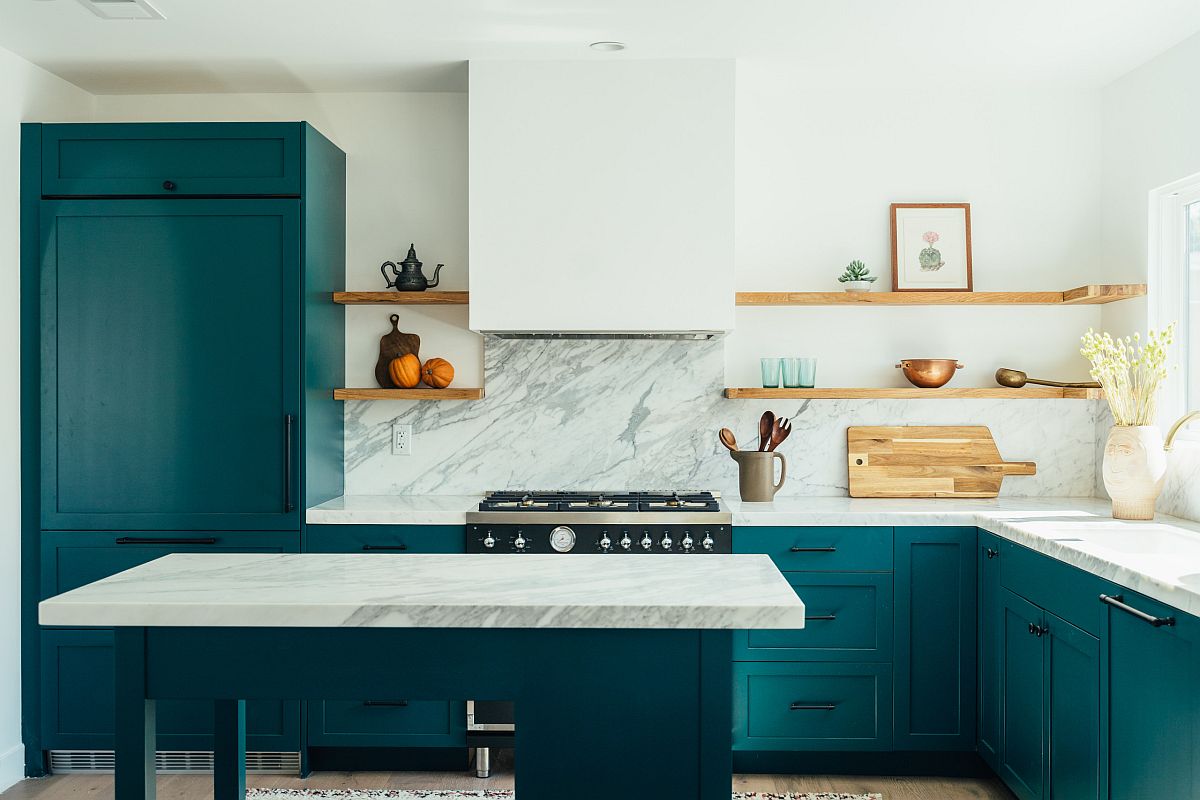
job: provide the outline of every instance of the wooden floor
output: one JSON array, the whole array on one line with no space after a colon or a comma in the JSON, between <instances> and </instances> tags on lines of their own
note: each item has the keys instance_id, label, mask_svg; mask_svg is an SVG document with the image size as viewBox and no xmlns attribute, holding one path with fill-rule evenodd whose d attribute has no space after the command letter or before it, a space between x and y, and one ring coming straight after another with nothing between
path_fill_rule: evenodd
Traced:
<instances>
[{"instance_id":1,"label":"wooden floor","mask_svg":"<svg viewBox=\"0 0 1200 800\"><path fill-rule=\"evenodd\" d=\"M733 789L737 791L882 793L884 800L1013 800L1013 796L998 781L974 779L760 775L736 775ZM511 761L497 753L491 778L482 781L467 773L391 772L315 773L307 779L272 775L248 775L248 785L262 787L326 789L347 788L374 789L510 789L514 786ZM112 780L110 775L73 774L25 781L0 794L0 800L106 800L112 797ZM158 800L205 800L212 797L211 777L204 775L162 775L158 781Z\"/></svg>"}]
</instances>

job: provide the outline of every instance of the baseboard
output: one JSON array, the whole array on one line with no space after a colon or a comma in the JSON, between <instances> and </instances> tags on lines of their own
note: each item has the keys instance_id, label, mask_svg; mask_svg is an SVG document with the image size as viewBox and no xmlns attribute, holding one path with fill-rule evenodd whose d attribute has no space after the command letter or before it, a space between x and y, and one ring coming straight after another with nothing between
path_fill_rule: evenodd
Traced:
<instances>
[{"instance_id":1,"label":"baseboard","mask_svg":"<svg viewBox=\"0 0 1200 800\"><path fill-rule=\"evenodd\" d=\"M23 744L18 744L0 754L0 792L4 791L24 778L24 748Z\"/></svg>"},{"instance_id":2,"label":"baseboard","mask_svg":"<svg viewBox=\"0 0 1200 800\"><path fill-rule=\"evenodd\" d=\"M872 775L967 777L980 777L992 774L981 758L974 752L908 752L734 751L733 756L734 773L738 773Z\"/></svg>"}]
</instances>

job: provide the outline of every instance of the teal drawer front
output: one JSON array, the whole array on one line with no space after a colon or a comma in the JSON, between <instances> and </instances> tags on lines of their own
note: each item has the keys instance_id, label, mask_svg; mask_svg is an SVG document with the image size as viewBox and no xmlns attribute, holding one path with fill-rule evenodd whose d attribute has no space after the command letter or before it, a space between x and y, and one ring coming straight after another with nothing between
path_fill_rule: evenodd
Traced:
<instances>
[{"instance_id":1,"label":"teal drawer front","mask_svg":"<svg viewBox=\"0 0 1200 800\"><path fill-rule=\"evenodd\" d=\"M309 742L314 745L339 746L413 747L465 747L465 703L443 701L369 700L365 701L327 701L310 704Z\"/></svg>"},{"instance_id":2,"label":"teal drawer front","mask_svg":"<svg viewBox=\"0 0 1200 800\"><path fill-rule=\"evenodd\" d=\"M1115 594L1121 592L1118 587L1100 578L1010 541L1005 540L1001 543L999 555L1001 582L1004 587L1092 635L1100 637L1102 620L1106 617L1105 608L1098 600L1100 594Z\"/></svg>"},{"instance_id":3,"label":"teal drawer front","mask_svg":"<svg viewBox=\"0 0 1200 800\"><path fill-rule=\"evenodd\" d=\"M754 527L740 526L733 529L734 553L760 553L770 555L781 571L813 571L866 572L892 570L893 558L892 527Z\"/></svg>"},{"instance_id":4,"label":"teal drawer front","mask_svg":"<svg viewBox=\"0 0 1200 800\"><path fill-rule=\"evenodd\" d=\"M766 664L738 663L734 666L734 750L794 750L867 751L888 750L891 744L892 710L891 665L881 663L778 663Z\"/></svg>"},{"instance_id":5,"label":"teal drawer front","mask_svg":"<svg viewBox=\"0 0 1200 800\"><path fill-rule=\"evenodd\" d=\"M236 125L168 123L164 124L64 124L43 126L42 194L49 196L194 196L199 195L266 196L299 195L301 166L300 123L241 123Z\"/></svg>"},{"instance_id":6,"label":"teal drawer front","mask_svg":"<svg viewBox=\"0 0 1200 800\"><path fill-rule=\"evenodd\" d=\"M308 525L306 533L305 552L338 553L365 552L388 553L461 553L465 551L465 526L375 525Z\"/></svg>"},{"instance_id":7,"label":"teal drawer front","mask_svg":"<svg viewBox=\"0 0 1200 800\"><path fill-rule=\"evenodd\" d=\"M735 658L744 661L840 660L845 661L890 660L893 648L893 577L886 573L786 573L785 577L805 604L807 620L803 630L748 630L735 638Z\"/></svg>"},{"instance_id":8,"label":"teal drawer front","mask_svg":"<svg viewBox=\"0 0 1200 800\"><path fill-rule=\"evenodd\" d=\"M104 629L77 630L56 629L42 631L41 638L42 747L46 749L112 749L114 718L114 664L112 631ZM193 701L161 700L157 702L158 750L212 750L213 711L211 703ZM296 751L299 747L299 702L259 701L247 701L247 747L253 751Z\"/></svg>"},{"instance_id":9,"label":"teal drawer front","mask_svg":"<svg viewBox=\"0 0 1200 800\"><path fill-rule=\"evenodd\" d=\"M42 599L82 586L172 553L181 552L239 552L260 553L297 552L299 548L299 534L273 532L215 531L161 532L133 531L104 532L85 531L54 531L41 534Z\"/></svg>"}]
</instances>

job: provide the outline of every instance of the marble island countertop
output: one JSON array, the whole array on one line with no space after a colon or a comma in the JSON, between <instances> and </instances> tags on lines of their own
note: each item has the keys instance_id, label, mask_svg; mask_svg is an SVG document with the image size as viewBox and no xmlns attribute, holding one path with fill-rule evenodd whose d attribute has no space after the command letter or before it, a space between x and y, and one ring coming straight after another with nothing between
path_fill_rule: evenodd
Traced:
<instances>
[{"instance_id":1,"label":"marble island countertop","mask_svg":"<svg viewBox=\"0 0 1200 800\"><path fill-rule=\"evenodd\" d=\"M357 554L186 554L170 555L40 602L39 621L42 625L208 627L584 628L659 629L791 629L804 627L804 604L766 555L716 555L691 559L617 559L600 555L462 555L408 554L398 557Z\"/></svg>"}]
</instances>

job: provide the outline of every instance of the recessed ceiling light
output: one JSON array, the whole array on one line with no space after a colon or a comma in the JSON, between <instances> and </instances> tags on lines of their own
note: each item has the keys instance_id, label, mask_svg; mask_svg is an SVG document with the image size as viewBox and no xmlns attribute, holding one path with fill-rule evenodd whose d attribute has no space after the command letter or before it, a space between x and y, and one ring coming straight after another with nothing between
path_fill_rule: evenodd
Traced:
<instances>
[{"instance_id":1,"label":"recessed ceiling light","mask_svg":"<svg viewBox=\"0 0 1200 800\"><path fill-rule=\"evenodd\" d=\"M590 44L589 47L595 50L603 52L614 52L623 50L627 47L624 43L613 41L598 41Z\"/></svg>"},{"instance_id":2,"label":"recessed ceiling light","mask_svg":"<svg viewBox=\"0 0 1200 800\"><path fill-rule=\"evenodd\" d=\"M87 8L99 17L106 19L162 20L165 16L146 0L79 0L80 4Z\"/></svg>"}]
</instances>

